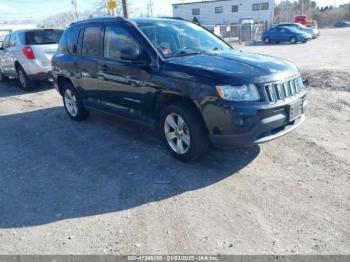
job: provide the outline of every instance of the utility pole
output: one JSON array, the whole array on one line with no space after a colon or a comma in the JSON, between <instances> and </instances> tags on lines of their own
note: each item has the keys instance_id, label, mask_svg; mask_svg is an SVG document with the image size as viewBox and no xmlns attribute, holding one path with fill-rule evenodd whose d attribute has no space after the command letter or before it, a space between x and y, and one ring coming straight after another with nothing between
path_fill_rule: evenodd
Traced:
<instances>
[{"instance_id":1,"label":"utility pole","mask_svg":"<svg viewBox=\"0 0 350 262\"><path fill-rule=\"evenodd\" d=\"M153 17L153 1L151 0L149 0L149 11L150 17Z\"/></svg>"},{"instance_id":2,"label":"utility pole","mask_svg":"<svg viewBox=\"0 0 350 262\"><path fill-rule=\"evenodd\" d=\"M122 6L124 17L124 18L128 18L128 16L127 5L126 0L122 0Z\"/></svg>"},{"instance_id":3,"label":"utility pole","mask_svg":"<svg viewBox=\"0 0 350 262\"><path fill-rule=\"evenodd\" d=\"M301 15L304 15L304 0L301 0Z\"/></svg>"},{"instance_id":4,"label":"utility pole","mask_svg":"<svg viewBox=\"0 0 350 262\"><path fill-rule=\"evenodd\" d=\"M78 11L78 0L71 0L71 3L73 7L75 12L76 20L79 20Z\"/></svg>"}]
</instances>

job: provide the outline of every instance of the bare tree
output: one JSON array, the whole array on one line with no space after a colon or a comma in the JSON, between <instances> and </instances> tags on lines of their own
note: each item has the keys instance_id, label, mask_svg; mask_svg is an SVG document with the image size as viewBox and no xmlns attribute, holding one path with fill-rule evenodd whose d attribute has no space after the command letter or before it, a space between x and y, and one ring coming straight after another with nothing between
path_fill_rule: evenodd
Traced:
<instances>
[{"instance_id":1,"label":"bare tree","mask_svg":"<svg viewBox=\"0 0 350 262\"><path fill-rule=\"evenodd\" d=\"M294 15L306 15L308 19L315 19L317 22L319 27L329 27L333 26L339 20L343 20L350 19L350 5L342 7L343 8L325 7L319 8L316 3L316 1L304 0L293 1L287 0L282 0L275 8L275 23L286 22L290 22L294 21Z\"/></svg>"},{"instance_id":2,"label":"bare tree","mask_svg":"<svg viewBox=\"0 0 350 262\"><path fill-rule=\"evenodd\" d=\"M70 12L63 12L51 16L43 20L41 24L39 25L40 27L51 28L64 28L76 21L76 14L74 14ZM78 14L79 19L82 20L94 17L95 16L104 16L103 12L96 10L92 10L94 11L87 11L79 13Z\"/></svg>"}]
</instances>

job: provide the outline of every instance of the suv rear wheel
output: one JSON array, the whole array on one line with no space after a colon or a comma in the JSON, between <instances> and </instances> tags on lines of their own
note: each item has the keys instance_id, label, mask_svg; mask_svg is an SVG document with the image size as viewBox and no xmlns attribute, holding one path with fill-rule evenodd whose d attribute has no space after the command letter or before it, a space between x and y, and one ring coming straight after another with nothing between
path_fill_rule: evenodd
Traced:
<instances>
[{"instance_id":1,"label":"suv rear wheel","mask_svg":"<svg viewBox=\"0 0 350 262\"><path fill-rule=\"evenodd\" d=\"M63 100L65 109L70 118L76 121L80 121L84 120L88 117L89 113L85 108L79 95L73 85L69 83L66 83L64 87L63 96Z\"/></svg>"},{"instance_id":2,"label":"suv rear wheel","mask_svg":"<svg viewBox=\"0 0 350 262\"><path fill-rule=\"evenodd\" d=\"M17 71L18 79L20 83L20 88L24 90L29 90L31 89L33 84L31 80L29 78L24 70L21 66L17 66L16 71Z\"/></svg>"},{"instance_id":3,"label":"suv rear wheel","mask_svg":"<svg viewBox=\"0 0 350 262\"><path fill-rule=\"evenodd\" d=\"M197 111L190 104L179 102L168 106L161 112L160 121L161 134L164 142L168 149L174 157L182 161L186 162L199 157L207 151L209 144L206 129Z\"/></svg>"}]
</instances>

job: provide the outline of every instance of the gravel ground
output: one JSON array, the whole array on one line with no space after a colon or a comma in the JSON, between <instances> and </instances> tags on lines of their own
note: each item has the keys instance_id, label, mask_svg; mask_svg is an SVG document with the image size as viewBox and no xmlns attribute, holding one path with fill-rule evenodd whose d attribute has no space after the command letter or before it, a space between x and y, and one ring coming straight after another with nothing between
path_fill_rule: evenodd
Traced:
<instances>
[{"instance_id":1,"label":"gravel ground","mask_svg":"<svg viewBox=\"0 0 350 262\"><path fill-rule=\"evenodd\" d=\"M50 86L45 85L31 93L25 93L14 87L15 81L0 87L0 254L350 254L350 107L349 74L329 69L320 72L301 66L309 87L309 109L306 122L294 132L270 143L248 148L232 150L215 150L196 162L185 164L174 160L150 131L106 115L95 113L84 123L76 123L69 120L62 106L61 98ZM317 44L328 43L328 37L324 33Z\"/></svg>"}]
</instances>

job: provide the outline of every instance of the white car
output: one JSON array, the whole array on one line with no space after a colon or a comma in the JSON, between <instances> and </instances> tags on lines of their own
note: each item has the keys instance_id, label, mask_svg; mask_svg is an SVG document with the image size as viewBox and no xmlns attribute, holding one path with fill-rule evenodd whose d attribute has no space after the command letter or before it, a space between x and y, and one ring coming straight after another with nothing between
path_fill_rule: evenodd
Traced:
<instances>
[{"instance_id":1,"label":"white car","mask_svg":"<svg viewBox=\"0 0 350 262\"><path fill-rule=\"evenodd\" d=\"M9 79L9 77L18 77L21 87L26 90L31 89L33 80L41 80L50 78L52 69L51 63L51 59L58 47L58 43L63 32L63 30L57 29L33 29L29 30L21 30L10 33L5 38L0 49L0 81L5 81Z\"/></svg>"},{"instance_id":2,"label":"white car","mask_svg":"<svg viewBox=\"0 0 350 262\"><path fill-rule=\"evenodd\" d=\"M307 27L307 26L297 23L282 23L274 25L271 27L277 27L286 26L293 27L297 29L305 32L311 35L313 39L314 39L320 36L320 33L318 29L316 28Z\"/></svg>"}]
</instances>

